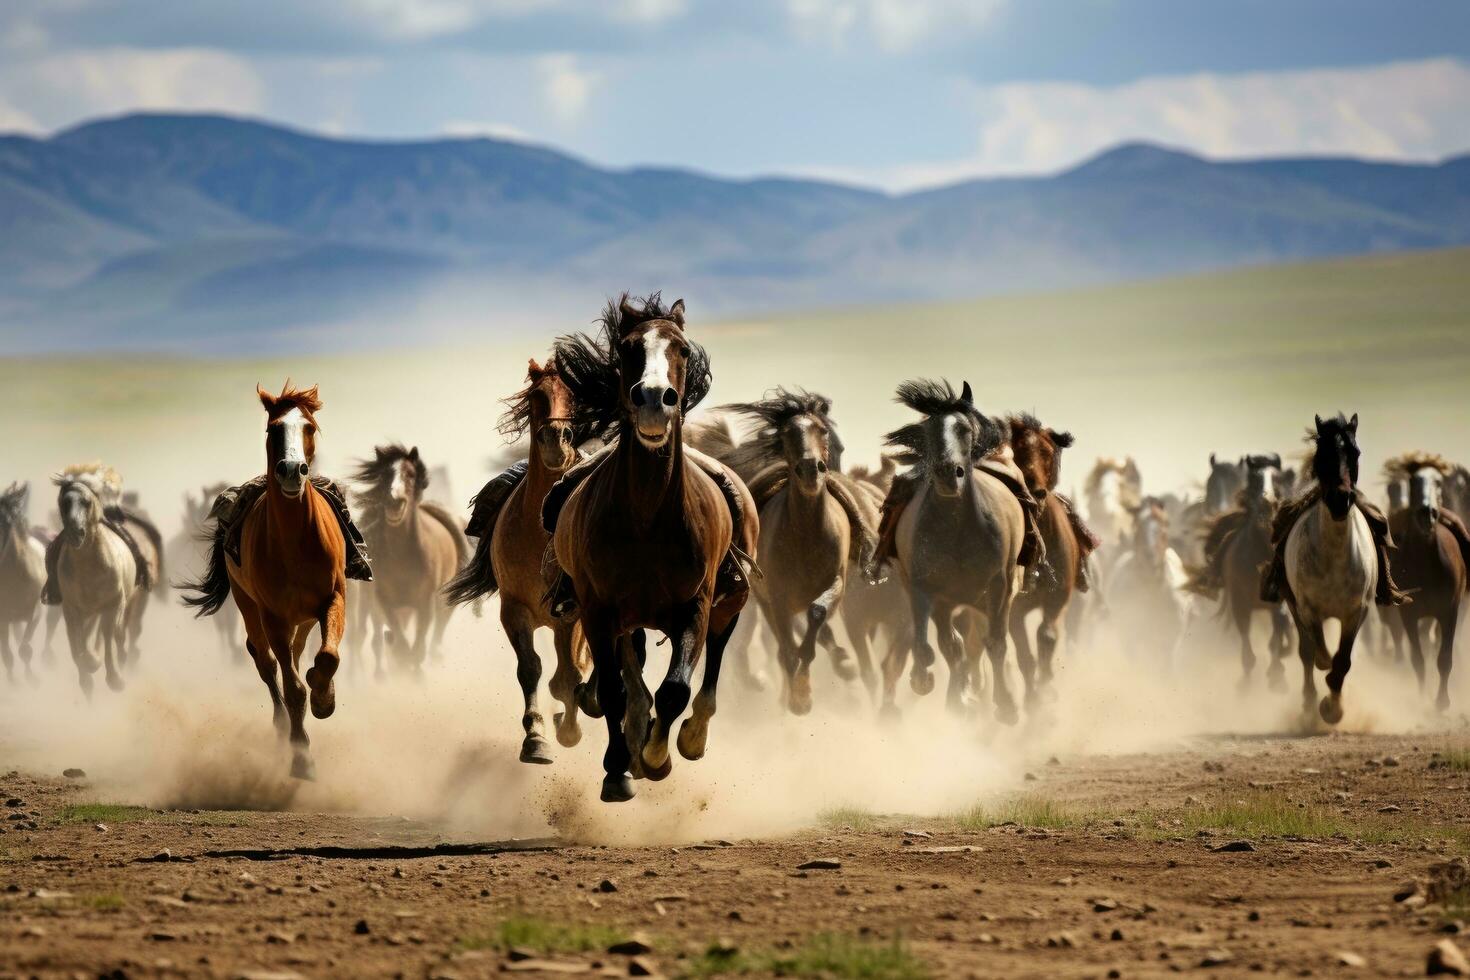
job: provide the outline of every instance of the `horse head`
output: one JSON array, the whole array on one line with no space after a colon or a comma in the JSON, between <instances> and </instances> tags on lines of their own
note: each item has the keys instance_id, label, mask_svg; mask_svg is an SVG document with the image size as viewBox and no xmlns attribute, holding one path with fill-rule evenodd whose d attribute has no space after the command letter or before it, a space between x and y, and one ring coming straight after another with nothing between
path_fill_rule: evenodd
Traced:
<instances>
[{"instance_id":1,"label":"horse head","mask_svg":"<svg viewBox=\"0 0 1470 980\"><path fill-rule=\"evenodd\" d=\"M681 298L665 311L656 294L637 306L626 294L620 299L613 322L619 372L621 408L639 443L649 450L660 450L669 444L682 417L691 368L696 363L696 351L684 335L684 304Z\"/></svg>"},{"instance_id":2,"label":"horse head","mask_svg":"<svg viewBox=\"0 0 1470 980\"><path fill-rule=\"evenodd\" d=\"M1406 453L1387 464L1407 487L1407 506L1413 526L1426 535L1431 534L1440 517L1440 513L1447 505L1447 486L1456 469L1442 457L1436 454L1421 452Z\"/></svg>"},{"instance_id":3,"label":"horse head","mask_svg":"<svg viewBox=\"0 0 1470 980\"><path fill-rule=\"evenodd\" d=\"M421 458L417 445L407 449L399 443L375 447L373 459L360 462L353 479L364 486L366 499L382 509L383 517L389 526L398 527L415 512L429 484L428 468Z\"/></svg>"},{"instance_id":4,"label":"horse head","mask_svg":"<svg viewBox=\"0 0 1470 980\"><path fill-rule=\"evenodd\" d=\"M1315 415L1315 432L1309 432L1308 436L1315 446L1312 454L1311 467L1313 474L1321 488L1324 502L1334 520L1341 521L1347 518L1353 506L1358 479L1360 451L1356 439L1359 418L1356 413L1349 419L1340 414L1325 420Z\"/></svg>"},{"instance_id":5,"label":"horse head","mask_svg":"<svg viewBox=\"0 0 1470 980\"><path fill-rule=\"evenodd\" d=\"M1029 491L1040 500L1057 487L1060 477L1061 451L1074 443L1070 432L1060 432L1044 426L1033 416L1024 413L1009 418L1010 441L1015 463L1024 475Z\"/></svg>"},{"instance_id":6,"label":"horse head","mask_svg":"<svg viewBox=\"0 0 1470 980\"><path fill-rule=\"evenodd\" d=\"M580 442L574 420L575 409L573 396L559 372L554 354L543 367L533 358L529 360L526 384L517 394L506 400L507 409L500 421L499 432L510 441L530 433L532 450L548 470L556 473L565 472L576 460L576 444Z\"/></svg>"},{"instance_id":7,"label":"horse head","mask_svg":"<svg viewBox=\"0 0 1470 980\"><path fill-rule=\"evenodd\" d=\"M1160 571L1164 568L1170 546L1170 522L1164 502L1156 497L1151 496L1143 498L1136 506L1128 508L1134 519L1133 540L1132 544L1133 552L1151 568Z\"/></svg>"},{"instance_id":8,"label":"horse head","mask_svg":"<svg viewBox=\"0 0 1470 980\"><path fill-rule=\"evenodd\" d=\"M1231 507L1237 495L1247 482L1248 461L1244 458L1237 461L1220 460L1211 452L1209 460L1211 470L1206 482L1205 502L1207 512L1213 514L1221 513Z\"/></svg>"},{"instance_id":9,"label":"horse head","mask_svg":"<svg viewBox=\"0 0 1470 980\"><path fill-rule=\"evenodd\" d=\"M0 496L0 546L4 546L16 533L23 535L27 532L27 514L29 491L29 483L12 483Z\"/></svg>"},{"instance_id":10,"label":"horse head","mask_svg":"<svg viewBox=\"0 0 1470 980\"><path fill-rule=\"evenodd\" d=\"M83 546L102 520L105 506L104 499L107 494L106 482L96 471L89 468L70 467L52 479L58 489L58 508L62 525L60 535L67 545L76 548Z\"/></svg>"},{"instance_id":11,"label":"horse head","mask_svg":"<svg viewBox=\"0 0 1470 980\"><path fill-rule=\"evenodd\" d=\"M965 381L958 395L947 380L916 380L902 383L897 390L897 400L924 416L922 420L889 433L886 444L899 450L899 462L925 468L936 493L943 497L957 497L965 490L974 464L1002 445L1007 432L1000 424L982 414L975 406L971 386Z\"/></svg>"},{"instance_id":12,"label":"horse head","mask_svg":"<svg viewBox=\"0 0 1470 980\"><path fill-rule=\"evenodd\" d=\"M1245 457L1242 461L1246 468L1246 480L1245 495L1247 506L1253 509L1273 509L1286 495L1281 460L1279 454L1258 454Z\"/></svg>"},{"instance_id":13,"label":"horse head","mask_svg":"<svg viewBox=\"0 0 1470 980\"><path fill-rule=\"evenodd\" d=\"M782 461L787 465L791 485L801 494L812 498L824 491L827 473L836 467L835 457L840 450L834 425L830 418L831 401L824 396L801 390L777 388L760 401L728 405L723 408L751 417L759 423L753 439L765 459Z\"/></svg>"},{"instance_id":14,"label":"horse head","mask_svg":"<svg viewBox=\"0 0 1470 980\"><path fill-rule=\"evenodd\" d=\"M314 456L318 426L314 415L323 407L316 386L306 389L293 389L288 380L279 396L274 396L257 385L257 394L267 414L266 439L268 477L284 496L295 499L302 496Z\"/></svg>"}]
</instances>

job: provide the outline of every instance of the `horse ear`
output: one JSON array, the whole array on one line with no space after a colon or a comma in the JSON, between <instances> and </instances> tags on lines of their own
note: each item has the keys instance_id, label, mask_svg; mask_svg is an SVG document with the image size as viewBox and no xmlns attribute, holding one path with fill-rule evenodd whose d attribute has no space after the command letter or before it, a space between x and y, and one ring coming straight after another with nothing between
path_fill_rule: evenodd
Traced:
<instances>
[{"instance_id":1,"label":"horse ear","mask_svg":"<svg viewBox=\"0 0 1470 980\"><path fill-rule=\"evenodd\" d=\"M533 357L528 360L528 377L534 381L538 380L544 375L544 369Z\"/></svg>"},{"instance_id":2,"label":"horse ear","mask_svg":"<svg viewBox=\"0 0 1470 980\"><path fill-rule=\"evenodd\" d=\"M962 383L962 391L960 397L962 402L973 407L974 403L973 392L970 384L967 380Z\"/></svg>"},{"instance_id":3,"label":"horse ear","mask_svg":"<svg viewBox=\"0 0 1470 980\"><path fill-rule=\"evenodd\" d=\"M1072 447L1074 443L1074 437L1070 432L1066 431L1059 432L1053 429L1049 429L1053 441L1058 448L1063 449Z\"/></svg>"},{"instance_id":4,"label":"horse ear","mask_svg":"<svg viewBox=\"0 0 1470 980\"><path fill-rule=\"evenodd\" d=\"M276 397L257 384L257 393L262 405L269 414L273 412L277 401Z\"/></svg>"},{"instance_id":5,"label":"horse ear","mask_svg":"<svg viewBox=\"0 0 1470 980\"><path fill-rule=\"evenodd\" d=\"M1323 425L1323 421L1319 415L1314 414L1314 420L1316 429L1319 435L1322 433Z\"/></svg>"},{"instance_id":6,"label":"horse ear","mask_svg":"<svg viewBox=\"0 0 1470 980\"><path fill-rule=\"evenodd\" d=\"M1212 468L1216 465L1217 461L1215 452L1211 452L1209 458L1209 462Z\"/></svg>"},{"instance_id":7,"label":"horse ear","mask_svg":"<svg viewBox=\"0 0 1470 980\"><path fill-rule=\"evenodd\" d=\"M1348 423L1348 427L1349 431L1356 435L1358 427L1358 415L1355 411Z\"/></svg>"},{"instance_id":8,"label":"horse ear","mask_svg":"<svg viewBox=\"0 0 1470 980\"><path fill-rule=\"evenodd\" d=\"M635 307L631 301L630 295L624 292L619 302L619 320L620 332L626 334L637 324L642 322L647 312L643 308Z\"/></svg>"},{"instance_id":9,"label":"horse ear","mask_svg":"<svg viewBox=\"0 0 1470 980\"><path fill-rule=\"evenodd\" d=\"M419 450L416 445L411 447L408 453L408 459L415 462L419 461Z\"/></svg>"},{"instance_id":10,"label":"horse ear","mask_svg":"<svg viewBox=\"0 0 1470 980\"><path fill-rule=\"evenodd\" d=\"M670 308L668 312L667 318L681 327L684 326L685 305L684 300L681 298L676 300Z\"/></svg>"}]
</instances>

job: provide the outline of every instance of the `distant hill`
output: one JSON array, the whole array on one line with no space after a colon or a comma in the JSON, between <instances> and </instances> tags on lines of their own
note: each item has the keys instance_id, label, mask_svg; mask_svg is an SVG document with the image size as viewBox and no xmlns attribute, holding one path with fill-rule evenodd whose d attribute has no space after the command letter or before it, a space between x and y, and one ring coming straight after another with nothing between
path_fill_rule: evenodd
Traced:
<instances>
[{"instance_id":1,"label":"distant hill","mask_svg":"<svg viewBox=\"0 0 1470 980\"><path fill-rule=\"evenodd\" d=\"M11 350L39 350L89 346L240 349L294 326L348 345L401 339L405 324L435 317L451 329L506 329L540 320L572 326L585 323L609 291L664 288L687 297L700 314L957 297L1120 280L1284 260L1470 244L1470 156L1431 165L1379 164L1339 158L1217 162L1149 145L1123 145L1055 177L981 180L900 196L816 181L773 179L735 181L675 169L603 169L550 149L491 139L378 142L331 139L257 122L218 116L133 115L81 125L44 140L0 136L0 337Z\"/></svg>"}]
</instances>

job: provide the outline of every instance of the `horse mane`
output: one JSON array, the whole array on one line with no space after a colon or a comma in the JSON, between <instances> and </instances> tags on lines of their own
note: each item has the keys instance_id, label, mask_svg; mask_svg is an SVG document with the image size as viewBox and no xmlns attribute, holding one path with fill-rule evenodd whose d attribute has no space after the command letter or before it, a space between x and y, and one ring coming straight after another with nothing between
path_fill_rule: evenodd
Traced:
<instances>
[{"instance_id":1,"label":"horse mane","mask_svg":"<svg viewBox=\"0 0 1470 980\"><path fill-rule=\"evenodd\" d=\"M87 487L106 505L114 505L121 501L122 479L115 469L98 461L93 461L88 463L70 464L52 477L53 484L61 488L76 482Z\"/></svg>"},{"instance_id":2,"label":"horse mane","mask_svg":"<svg viewBox=\"0 0 1470 980\"><path fill-rule=\"evenodd\" d=\"M1383 473L1386 479L1393 481L1407 478L1422 468L1436 469L1442 476L1449 477L1456 468L1442 455L1425 451L1416 450L1403 453L1386 461L1383 467Z\"/></svg>"},{"instance_id":3,"label":"horse mane","mask_svg":"<svg viewBox=\"0 0 1470 980\"><path fill-rule=\"evenodd\" d=\"M971 460L978 462L1005 442L1007 433L1000 423L982 414L970 400L954 390L947 380L916 379L900 383L894 399L926 417L956 413L968 415L978 432L971 453ZM885 445L893 449L896 461L903 465L915 465L927 457L926 433L922 421L903 426L885 435Z\"/></svg>"},{"instance_id":4,"label":"horse mane","mask_svg":"<svg viewBox=\"0 0 1470 980\"><path fill-rule=\"evenodd\" d=\"M627 331L654 320L666 320L684 328L683 301L665 309L658 291L638 301L625 291L615 300L608 300L600 319L601 329L597 337L584 332L559 337L554 344L553 354L561 376L574 397L573 426L587 438L600 437L605 441L620 430L622 419L619 384L619 338ZM698 405L708 393L712 379L708 354L701 345L691 341L681 413L686 414Z\"/></svg>"},{"instance_id":5,"label":"horse mane","mask_svg":"<svg viewBox=\"0 0 1470 980\"><path fill-rule=\"evenodd\" d=\"M271 422L297 408L314 418L316 412L320 411L323 405L316 385L303 389L293 387L291 381L287 378L279 395L273 397L273 405L267 417ZM258 386L259 393L266 394L264 390Z\"/></svg>"},{"instance_id":6,"label":"horse mane","mask_svg":"<svg viewBox=\"0 0 1470 980\"><path fill-rule=\"evenodd\" d=\"M20 527L24 525L26 516L25 512L29 489L29 484L15 482L11 484L0 496L0 526L9 528Z\"/></svg>"},{"instance_id":7,"label":"horse mane","mask_svg":"<svg viewBox=\"0 0 1470 980\"><path fill-rule=\"evenodd\" d=\"M1279 470L1283 468L1282 460L1279 454L1273 453L1255 454L1247 455L1243 459L1248 470L1256 470L1273 467Z\"/></svg>"},{"instance_id":8,"label":"horse mane","mask_svg":"<svg viewBox=\"0 0 1470 980\"><path fill-rule=\"evenodd\" d=\"M761 401L727 404L719 407L723 410L748 416L757 422L752 438L732 447L730 465L738 472L742 471L742 465L750 464L754 471L766 464L784 462L781 431L791 420L803 415L817 416L829 429L836 429L830 417L831 400L825 396L802 389L789 390L779 387L768 392Z\"/></svg>"},{"instance_id":9,"label":"horse mane","mask_svg":"<svg viewBox=\"0 0 1470 980\"><path fill-rule=\"evenodd\" d=\"M1100 487L1103 479L1110 472L1122 472L1124 468L1124 462L1114 457L1099 457L1090 471L1084 482L1084 493L1089 494L1095 493Z\"/></svg>"},{"instance_id":10,"label":"horse mane","mask_svg":"<svg viewBox=\"0 0 1470 980\"><path fill-rule=\"evenodd\" d=\"M532 395L547 378L557 378L565 384L554 353L540 369L538 376L533 377L532 372L528 369L526 384L519 390L502 401L507 407L497 423L497 431L507 442L512 444L526 436L530 429L532 408ZM590 438L590 433L577 430L574 424L573 443L580 444Z\"/></svg>"},{"instance_id":11,"label":"horse mane","mask_svg":"<svg viewBox=\"0 0 1470 980\"><path fill-rule=\"evenodd\" d=\"M419 456L416 447L411 450L398 443L382 446L375 446L374 458L360 461L353 475L353 481L369 488L369 492L382 493L392 478L394 469L401 461L408 460L413 464L417 488L421 493L427 488L429 481L427 466Z\"/></svg>"}]
</instances>

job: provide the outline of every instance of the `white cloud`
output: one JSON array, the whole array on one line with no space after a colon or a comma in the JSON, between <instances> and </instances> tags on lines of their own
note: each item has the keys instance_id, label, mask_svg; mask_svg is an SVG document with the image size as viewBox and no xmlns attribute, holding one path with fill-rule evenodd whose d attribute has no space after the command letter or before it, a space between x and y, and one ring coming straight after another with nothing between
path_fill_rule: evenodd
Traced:
<instances>
[{"instance_id":1,"label":"white cloud","mask_svg":"<svg viewBox=\"0 0 1470 980\"><path fill-rule=\"evenodd\" d=\"M1335 154L1394 159L1432 160L1470 148L1470 67L1449 58L1352 69L1287 71L1234 75L1204 74L1147 78L1113 87L1047 82L973 87L979 127L976 153L963 159L911 164L863 176L893 189L929 186L982 175L1057 171L1122 141L1147 140L1224 158L1297 154Z\"/></svg>"},{"instance_id":2,"label":"white cloud","mask_svg":"<svg viewBox=\"0 0 1470 980\"><path fill-rule=\"evenodd\" d=\"M344 5L352 18L373 27L374 33L396 40L418 40L453 34L493 18L513 18L557 6L560 0L344 0Z\"/></svg>"},{"instance_id":3,"label":"white cloud","mask_svg":"<svg viewBox=\"0 0 1470 980\"><path fill-rule=\"evenodd\" d=\"M786 0L787 15L800 35L841 45L856 33L863 32L882 49L891 52L902 52L943 31L971 31L985 27L1006 0Z\"/></svg>"},{"instance_id":4,"label":"white cloud","mask_svg":"<svg viewBox=\"0 0 1470 980\"><path fill-rule=\"evenodd\" d=\"M0 133L13 133L18 132L38 134L43 128L38 121L18 108L11 105L0 97Z\"/></svg>"},{"instance_id":5,"label":"white cloud","mask_svg":"<svg viewBox=\"0 0 1470 980\"><path fill-rule=\"evenodd\" d=\"M583 68L575 55L563 53L543 55L536 59L536 66L542 81L544 99L550 112L563 124L574 123L580 118L590 98L592 89L600 77L597 72Z\"/></svg>"},{"instance_id":6,"label":"white cloud","mask_svg":"<svg viewBox=\"0 0 1470 980\"><path fill-rule=\"evenodd\" d=\"M122 47L61 52L32 60L14 61L0 68L0 89L27 106L28 115L49 120L70 120L94 115L137 110L217 110L259 114L264 106L264 89L260 78L244 59L211 49L138 50Z\"/></svg>"},{"instance_id":7,"label":"white cloud","mask_svg":"<svg viewBox=\"0 0 1470 980\"><path fill-rule=\"evenodd\" d=\"M683 16L687 10L687 0L619 0L613 9L613 15L619 19L636 23L653 24Z\"/></svg>"},{"instance_id":8,"label":"white cloud","mask_svg":"<svg viewBox=\"0 0 1470 980\"><path fill-rule=\"evenodd\" d=\"M442 132L447 136L465 138L480 137L524 143L534 142L533 138L525 131L507 124L469 120L453 120L444 124Z\"/></svg>"}]
</instances>

